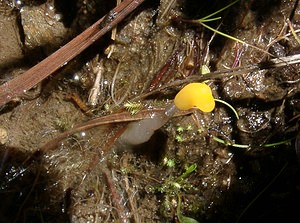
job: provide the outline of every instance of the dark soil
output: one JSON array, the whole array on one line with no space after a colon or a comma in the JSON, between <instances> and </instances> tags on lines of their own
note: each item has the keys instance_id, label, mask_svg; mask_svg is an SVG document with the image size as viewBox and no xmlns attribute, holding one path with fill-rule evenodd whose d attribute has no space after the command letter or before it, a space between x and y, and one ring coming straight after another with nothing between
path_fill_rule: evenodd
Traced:
<instances>
[{"instance_id":1,"label":"dark soil","mask_svg":"<svg viewBox=\"0 0 300 223\"><path fill-rule=\"evenodd\" d=\"M239 42L214 33L191 20L202 18L228 5L232 1L220 1L163 0L159 1L148 1L117 26L115 37L109 33L57 72L29 91L0 108L0 222L153 222L290 222L298 217L300 206L300 143L298 133L298 119L300 111L299 88L299 64L288 61L279 66L274 58L281 62L286 57L299 54L300 6L298 0L242 0L213 17L221 16L222 19L204 23L218 30L239 39ZM104 15L116 5L101 0L53 1L7 1L0 1L0 56L1 84L13 78L31 67L69 41ZM121 145L117 140L129 123L153 117L162 112L172 101L179 90L192 80L207 81L215 98L229 103L234 109L218 101L212 113L204 113L199 110L176 114L146 142L136 146ZM201 73L205 65L214 73L206 74ZM92 97L93 90L99 91Z\"/></svg>"}]
</instances>

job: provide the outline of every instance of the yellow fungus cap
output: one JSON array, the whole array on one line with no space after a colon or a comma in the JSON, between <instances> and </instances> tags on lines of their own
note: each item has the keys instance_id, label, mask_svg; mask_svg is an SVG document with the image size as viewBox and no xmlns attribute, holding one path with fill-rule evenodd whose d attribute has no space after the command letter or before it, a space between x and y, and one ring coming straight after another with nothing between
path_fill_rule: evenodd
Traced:
<instances>
[{"instance_id":1,"label":"yellow fungus cap","mask_svg":"<svg viewBox=\"0 0 300 223\"><path fill-rule=\"evenodd\" d=\"M215 102L212 93L211 89L207 84L203 83L192 83L187 85L175 96L174 103L177 108L181 110L187 110L193 107L197 107L199 109L204 112L210 112L214 109L215 105Z\"/></svg>"}]
</instances>

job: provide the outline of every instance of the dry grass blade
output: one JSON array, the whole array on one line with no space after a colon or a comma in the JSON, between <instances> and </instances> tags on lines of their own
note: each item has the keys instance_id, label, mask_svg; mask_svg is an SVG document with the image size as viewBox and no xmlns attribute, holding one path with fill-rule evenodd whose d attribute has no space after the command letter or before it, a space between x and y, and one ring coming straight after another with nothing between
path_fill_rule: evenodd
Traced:
<instances>
[{"instance_id":1,"label":"dry grass blade","mask_svg":"<svg viewBox=\"0 0 300 223\"><path fill-rule=\"evenodd\" d=\"M30 69L24 73L0 86L0 106L1 106L12 100L17 97L18 97L63 66L93 43L94 42L109 31L142 3L145 1L143 0L124 0L122 3L110 11L107 15L100 19L95 23L87 29L64 46Z\"/></svg>"}]
</instances>

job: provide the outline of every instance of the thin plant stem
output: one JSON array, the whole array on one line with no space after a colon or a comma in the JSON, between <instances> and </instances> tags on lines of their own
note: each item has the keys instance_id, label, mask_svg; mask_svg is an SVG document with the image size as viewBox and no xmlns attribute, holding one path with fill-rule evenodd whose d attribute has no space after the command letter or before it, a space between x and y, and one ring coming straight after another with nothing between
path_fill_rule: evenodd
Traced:
<instances>
[{"instance_id":1,"label":"thin plant stem","mask_svg":"<svg viewBox=\"0 0 300 223\"><path fill-rule=\"evenodd\" d=\"M239 119L239 116L237 112L234 108L234 107L230 105L230 104L225 101L218 99L214 99L215 101L223 104L230 108L234 113L237 119Z\"/></svg>"},{"instance_id":2,"label":"thin plant stem","mask_svg":"<svg viewBox=\"0 0 300 223\"><path fill-rule=\"evenodd\" d=\"M238 2L240 0L237 0L231 3L219 10L211 14L200 19L202 21L207 19L225 10Z\"/></svg>"}]
</instances>

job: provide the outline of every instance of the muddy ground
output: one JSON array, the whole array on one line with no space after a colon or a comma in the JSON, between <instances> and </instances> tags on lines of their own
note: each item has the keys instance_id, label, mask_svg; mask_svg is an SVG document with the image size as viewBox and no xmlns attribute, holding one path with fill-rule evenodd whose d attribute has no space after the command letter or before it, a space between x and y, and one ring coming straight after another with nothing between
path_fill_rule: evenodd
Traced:
<instances>
[{"instance_id":1,"label":"muddy ground","mask_svg":"<svg viewBox=\"0 0 300 223\"><path fill-rule=\"evenodd\" d=\"M297 138L300 106L299 95L299 64L287 61L277 66L286 57L299 54L300 6L298 0L261 0L239 1L217 15L221 19L203 23L238 39L238 41L214 33L200 24L190 21L202 18L228 5L231 1L212 1L162 0L158 1L147 1L132 14L119 24L115 30L102 38L57 72L32 89L2 107L0 111L0 222L181 222L261 222L265 221L286 222L297 219L300 206L300 180L299 176L300 144ZM116 4L101 0L47 1L23 1L1 0L0 5L0 66L2 83L24 72L73 38L108 12ZM161 113L172 101L177 92L185 85L195 80L204 81L211 87L214 97L227 103L233 107L217 101L215 109L210 114L194 109L186 113L178 112L145 143L135 146L121 145L118 139L129 123L153 117L153 113ZM64 133L91 123L98 126L91 128L85 127L68 135ZM203 67L208 67L213 74L205 74ZM145 128L138 133L145 134Z\"/></svg>"}]
</instances>

